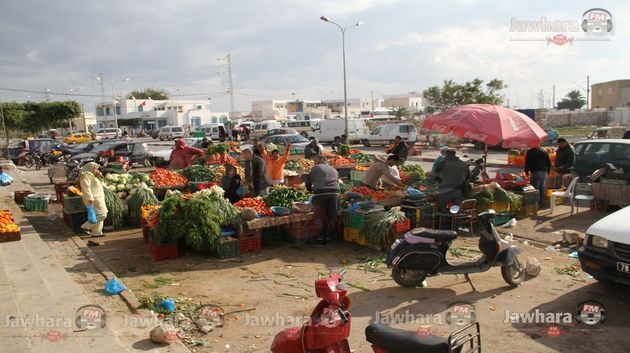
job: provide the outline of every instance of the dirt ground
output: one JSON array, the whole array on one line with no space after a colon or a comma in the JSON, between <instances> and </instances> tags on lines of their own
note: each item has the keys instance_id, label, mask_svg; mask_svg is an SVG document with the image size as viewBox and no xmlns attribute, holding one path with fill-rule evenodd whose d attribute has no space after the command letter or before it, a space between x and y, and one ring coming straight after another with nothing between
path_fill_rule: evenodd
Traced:
<instances>
[{"instance_id":1,"label":"dirt ground","mask_svg":"<svg viewBox=\"0 0 630 353\"><path fill-rule=\"evenodd\" d=\"M457 328L446 323L445 316L449 303L468 302L474 306L476 317L481 325L483 352L630 352L630 340L625 336L629 327L628 288L607 287L598 283L579 270L571 275L556 272L580 264L565 252L549 251L535 242L528 243L518 242L524 251L520 258L536 257L543 265L539 277L529 279L518 288L510 289L502 279L499 268L470 276L478 291L473 291L464 278L451 275L429 278L427 288L408 289L397 286L383 264L368 271L361 267L363 259L378 254L374 250L342 242L333 243L326 246L308 245L297 248L286 242L263 248L261 252L226 260L217 260L203 255L187 254L177 260L154 262L138 228L107 233L105 237L96 239L101 245L91 248L138 298L158 294L181 300L221 305L227 312L238 310L242 312L227 315L225 326L200 337L207 341L208 346L191 347L196 352L267 352L274 335L292 324L291 319L308 316L317 302L312 284L319 275L328 273L328 267L348 269L346 277L352 302L350 310L353 316L350 345L354 352L368 352L372 350L365 340L364 329L377 315L382 318L389 314L404 318L409 313L415 320L391 324L396 327L415 330L420 326L429 326L432 333L447 335ZM604 304L607 314L606 321L594 327L576 323L556 325L546 324L523 326L506 322L506 314L540 311L547 313L574 313L578 304L586 300L596 300ZM560 217L549 218L543 213L531 220L521 222L513 229L503 231L542 240L560 236L552 233L561 229L583 230L602 214L586 212L570 217L560 208ZM33 218L34 228L45 233L58 233L60 206L53 206L48 217ZM479 255L474 238L457 239L452 248L460 248L462 255L453 261L463 261ZM97 297L102 283L94 283L95 277L86 276L81 268L75 268L75 277L87 277L78 282ZM51 246L59 257L69 256L74 250L69 246ZM562 334L557 338L547 335L548 326L560 326Z\"/></svg>"}]
</instances>

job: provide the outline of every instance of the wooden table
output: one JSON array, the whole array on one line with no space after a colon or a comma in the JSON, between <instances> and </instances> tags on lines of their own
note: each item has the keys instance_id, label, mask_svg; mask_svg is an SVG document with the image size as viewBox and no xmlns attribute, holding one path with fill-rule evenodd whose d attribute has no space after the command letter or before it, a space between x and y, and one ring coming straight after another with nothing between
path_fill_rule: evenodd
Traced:
<instances>
[{"instance_id":1,"label":"wooden table","mask_svg":"<svg viewBox=\"0 0 630 353\"><path fill-rule=\"evenodd\" d=\"M314 219L314 212L309 212L311 213L293 214L286 216L278 216L258 218L250 221L245 222L249 229L259 229L273 227L286 224L297 222L301 222L310 221Z\"/></svg>"}]
</instances>

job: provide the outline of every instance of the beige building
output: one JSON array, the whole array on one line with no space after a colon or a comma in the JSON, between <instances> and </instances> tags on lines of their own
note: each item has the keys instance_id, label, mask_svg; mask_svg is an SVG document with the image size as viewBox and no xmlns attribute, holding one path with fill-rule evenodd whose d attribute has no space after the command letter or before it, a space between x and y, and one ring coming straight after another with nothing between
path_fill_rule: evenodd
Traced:
<instances>
[{"instance_id":1,"label":"beige building","mask_svg":"<svg viewBox=\"0 0 630 353\"><path fill-rule=\"evenodd\" d=\"M408 94L384 96L381 106L391 108L406 108L410 112L414 113L423 111L424 107L423 108L422 94L418 92L409 92Z\"/></svg>"},{"instance_id":2,"label":"beige building","mask_svg":"<svg viewBox=\"0 0 630 353\"><path fill-rule=\"evenodd\" d=\"M630 79L626 79L624 80L617 80L599 83L591 85L591 108L604 108L612 110L612 109L622 107L630 107Z\"/></svg>"}]
</instances>

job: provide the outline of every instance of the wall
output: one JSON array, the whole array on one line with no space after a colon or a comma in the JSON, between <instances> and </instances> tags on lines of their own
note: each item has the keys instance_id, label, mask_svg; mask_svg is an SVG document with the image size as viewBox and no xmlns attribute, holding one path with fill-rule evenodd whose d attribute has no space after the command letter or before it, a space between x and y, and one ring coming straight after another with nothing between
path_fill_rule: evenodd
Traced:
<instances>
[{"instance_id":1,"label":"wall","mask_svg":"<svg viewBox=\"0 0 630 353\"><path fill-rule=\"evenodd\" d=\"M607 126L609 121L608 111L575 111L562 110L556 111L537 112L536 120L541 126L549 128L574 125L588 125Z\"/></svg>"}]
</instances>

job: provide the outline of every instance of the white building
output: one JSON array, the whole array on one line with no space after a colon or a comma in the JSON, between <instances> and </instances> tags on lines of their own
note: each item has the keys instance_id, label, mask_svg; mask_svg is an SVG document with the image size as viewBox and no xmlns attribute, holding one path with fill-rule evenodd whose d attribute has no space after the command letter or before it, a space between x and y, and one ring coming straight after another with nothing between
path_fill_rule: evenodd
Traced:
<instances>
[{"instance_id":1,"label":"white building","mask_svg":"<svg viewBox=\"0 0 630 353\"><path fill-rule=\"evenodd\" d=\"M251 103L252 107L252 115L258 119L264 120L271 119L278 120L282 120L286 119L287 113L287 100L263 100L261 101L254 101Z\"/></svg>"},{"instance_id":2,"label":"white building","mask_svg":"<svg viewBox=\"0 0 630 353\"><path fill-rule=\"evenodd\" d=\"M415 113L424 111L423 101L423 97L421 93L417 92L410 92L406 94L396 95L385 95L382 104L383 107L394 108L406 108L410 112Z\"/></svg>"},{"instance_id":3,"label":"white building","mask_svg":"<svg viewBox=\"0 0 630 353\"><path fill-rule=\"evenodd\" d=\"M347 100L347 111L349 117L360 117L362 112L369 111L373 110L371 98L352 98ZM331 100L324 100L323 104L331 110L332 117L338 116L344 116L344 99L333 99ZM376 101L374 101L374 102L376 106Z\"/></svg>"},{"instance_id":4,"label":"white building","mask_svg":"<svg viewBox=\"0 0 630 353\"><path fill-rule=\"evenodd\" d=\"M141 126L145 129L151 129L169 125L174 126L180 126L192 129L200 125L228 121L229 114L226 112L211 112L208 100L161 100L139 99L125 99L114 102L100 103L96 103L96 116L99 128L108 127L115 127L115 122L117 118L121 127L120 120L137 119L141 119Z\"/></svg>"}]
</instances>

